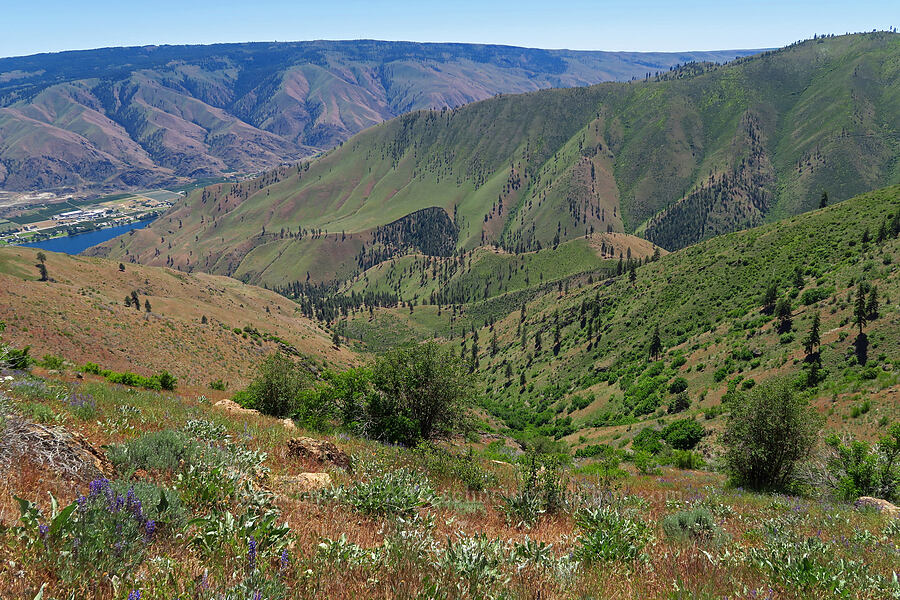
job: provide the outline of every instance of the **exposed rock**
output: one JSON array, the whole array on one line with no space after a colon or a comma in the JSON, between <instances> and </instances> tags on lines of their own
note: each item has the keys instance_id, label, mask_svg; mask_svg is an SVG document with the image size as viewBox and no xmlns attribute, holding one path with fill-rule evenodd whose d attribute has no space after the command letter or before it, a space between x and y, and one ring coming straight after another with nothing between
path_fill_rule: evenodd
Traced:
<instances>
[{"instance_id":1,"label":"exposed rock","mask_svg":"<svg viewBox=\"0 0 900 600\"><path fill-rule=\"evenodd\" d=\"M286 418L281 421L285 428L289 430L296 430L297 428L295 424L292 419L288 418Z\"/></svg>"},{"instance_id":2,"label":"exposed rock","mask_svg":"<svg viewBox=\"0 0 900 600\"><path fill-rule=\"evenodd\" d=\"M0 429L0 469L22 460L28 460L64 476L86 481L112 475L114 468L104 453L94 447L78 433L69 431L61 427L50 427L29 421L15 414L6 414Z\"/></svg>"},{"instance_id":3,"label":"exposed rock","mask_svg":"<svg viewBox=\"0 0 900 600\"><path fill-rule=\"evenodd\" d=\"M231 399L224 399L215 403L214 406L232 414L237 414L260 415L261 413L254 409L249 409L242 407Z\"/></svg>"},{"instance_id":4,"label":"exposed rock","mask_svg":"<svg viewBox=\"0 0 900 600\"><path fill-rule=\"evenodd\" d=\"M294 491L307 492L331 487L332 483L332 478L328 473L320 472L305 472L298 475L285 477L280 479L280 483L284 486L290 488Z\"/></svg>"},{"instance_id":5,"label":"exposed rock","mask_svg":"<svg viewBox=\"0 0 900 600\"><path fill-rule=\"evenodd\" d=\"M881 513L896 517L900 517L900 508L886 500L865 496L856 499L855 508L872 508Z\"/></svg>"},{"instance_id":6,"label":"exposed rock","mask_svg":"<svg viewBox=\"0 0 900 600\"><path fill-rule=\"evenodd\" d=\"M348 455L339 449L332 443L326 440L322 440L305 437L290 438L287 443L288 449L288 456L296 458L308 458L320 463L329 463L350 471L350 459Z\"/></svg>"}]
</instances>

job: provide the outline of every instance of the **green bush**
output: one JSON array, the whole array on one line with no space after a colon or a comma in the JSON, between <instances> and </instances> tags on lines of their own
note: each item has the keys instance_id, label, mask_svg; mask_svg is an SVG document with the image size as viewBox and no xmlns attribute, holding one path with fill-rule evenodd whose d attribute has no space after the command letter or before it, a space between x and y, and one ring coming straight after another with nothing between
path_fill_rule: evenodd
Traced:
<instances>
[{"instance_id":1,"label":"green bush","mask_svg":"<svg viewBox=\"0 0 900 600\"><path fill-rule=\"evenodd\" d=\"M674 421L664 428L661 435L672 448L683 450L689 450L694 448L699 442L705 434L705 430L702 425L692 418L687 418Z\"/></svg>"},{"instance_id":2,"label":"green bush","mask_svg":"<svg viewBox=\"0 0 900 600\"><path fill-rule=\"evenodd\" d=\"M671 394L677 394L686 391L688 387L688 381L683 377L675 377L670 384L668 389Z\"/></svg>"},{"instance_id":3,"label":"green bush","mask_svg":"<svg viewBox=\"0 0 900 600\"><path fill-rule=\"evenodd\" d=\"M138 469L173 472L181 467L182 463L186 467L192 464L200 454L200 447L182 431L168 429L155 432L147 433L119 445L111 446L108 451L108 457L121 473L132 473Z\"/></svg>"},{"instance_id":4,"label":"green bush","mask_svg":"<svg viewBox=\"0 0 900 600\"><path fill-rule=\"evenodd\" d=\"M410 515L419 508L432 504L436 499L436 493L427 480L421 473L402 467L397 469L387 470L367 476L364 480L355 483L348 487L342 487L330 492L330 497L350 506L355 510L365 515Z\"/></svg>"},{"instance_id":5,"label":"green bush","mask_svg":"<svg viewBox=\"0 0 900 600\"><path fill-rule=\"evenodd\" d=\"M687 542L704 544L714 542L722 538L722 530L716 525L712 515L707 508L699 508L691 510L683 511L670 515L665 516L662 520L661 525L663 531L667 537L682 543Z\"/></svg>"},{"instance_id":6,"label":"green bush","mask_svg":"<svg viewBox=\"0 0 900 600\"><path fill-rule=\"evenodd\" d=\"M782 490L792 483L797 465L807 457L815 444L821 424L821 419L805 398L801 398L788 379L773 379L758 385L749 391L737 392L722 439L725 449L724 462L734 484L757 490Z\"/></svg>"},{"instance_id":7,"label":"green bush","mask_svg":"<svg viewBox=\"0 0 900 600\"><path fill-rule=\"evenodd\" d=\"M581 510L575 516L576 525L580 531L577 541L579 545L573 552L573 557L587 565L603 561L632 561L641 557L644 549L652 538L652 533L646 524L626 516L616 508L609 506L600 508Z\"/></svg>"},{"instance_id":8,"label":"green bush","mask_svg":"<svg viewBox=\"0 0 900 600\"><path fill-rule=\"evenodd\" d=\"M552 455L530 452L519 463L519 482L517 492L511 495L501 494L501 503L499 508L506 516L507 522L516 527L532 527L543 513L553 514L563 509L568 501L566 490L567 486L560 457Z\"/></svg>"},{"instance_id":9,"label":"green bush","mask_svg":"<svg viewBox=\"0 0 900 600\"><path fill-rule=\"evenodd\" d=\"M299 395L302 390L310 386L312 378L308 371L280 352L276 353L270 356L259 366L256 378L251 382L242 398L245 407L256 409L265 414L280 417L290 416L296 409Z\"/></svg>"},{"instance_id":10,"label":"green bush","mask_svg":"<svg viewBox=\"0 0 900 600\"><path fill-rule=\"evenodd\" d=\"M40 362L40 366L50 370L59 370L63 368L64 364L64 358L55 355L47 354L43 356Z\"/></svg>"},{"instance_id":11,"label":"green bush","mask_svg":"<svg viewBox=\"0 0 900 600\"><path fill-rule=\"evenodd\" d=\"M408 445L449 435L461 431L468 421L468 406L471 389L471 378L457 355L431 342L423 344L406 345L386 353L377 359L373 374L373 382L376 392L370 400L367 409L370 433L377 439Z\"/></svg>"},{"instance_id":12,"label":"green bush","mask_svg":"<svg viewBox=\"0 0 900 600\"><path fill-rule=\"evenodd\" d=\"M632 442L632 449L636 451L642 450L652 454L658 454L662 449L662 432L651 427L646 427L639 432L634 438Z\"/></svg>"},{"instance_id":13,"label":"green bush","mask_svg":"<svg viewBox=\"0 0 900 600\"><path fill-rule=\"evenodd\" d=\"M900 423L895 423L890 428L888 434L884 436L874 445L855 440L845 444L836 436L832 435L826 440L833 453L828 461L827 468L831 475L827 480L834 481L833 487L836 496L845 501L853 501L862 496L871 496L893 501L900 501Z\"/></svg>"},{"instance_id":14,"label":"green bush","mask_svg":"<svg viewBox=\"0 0 900 600\"><path fill-rule=\"evenodd\" d=\"M690 450L673 450L668 458L670 463L677 468L685 470L697 470L702 468L705 466L705 462L699 454Z\"/></svg>"},{"instance_id":15,"label":"green bush","mask_svg":"<svg viewBox=\"0 0 900 600\"><path fill-rule=\"evenodd\" d=\"M210 389L218 391L222 391L226 390L227 384L221 379L217 379L219 380L211 381L209 384Z\"/></svg>"}]
</instances>

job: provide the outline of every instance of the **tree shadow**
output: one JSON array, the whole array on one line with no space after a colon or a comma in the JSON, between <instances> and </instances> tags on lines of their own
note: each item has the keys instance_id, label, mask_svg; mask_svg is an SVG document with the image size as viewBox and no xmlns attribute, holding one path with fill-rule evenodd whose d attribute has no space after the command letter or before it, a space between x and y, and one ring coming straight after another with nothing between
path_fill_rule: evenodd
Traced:
<instances>
[{"instance_id":1,"label":"tree shadow","mask_svg":"<svg viewBox=\"0 0 900 600\"><path fill-rule=\"evenodd\" d=\"M856 338L854 344L855 352L858 363L863 366L867 363L868 357L868 346L869 344L868 339L865 333L860 333Z\"/></svg>"}]
</instances>

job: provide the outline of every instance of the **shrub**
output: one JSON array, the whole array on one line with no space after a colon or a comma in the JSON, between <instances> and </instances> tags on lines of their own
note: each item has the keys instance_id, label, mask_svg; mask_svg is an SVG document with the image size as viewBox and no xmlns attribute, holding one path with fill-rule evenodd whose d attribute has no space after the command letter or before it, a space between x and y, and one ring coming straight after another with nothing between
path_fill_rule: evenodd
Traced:
<instances>
[{"instance_id":1,"label":"shrub","mask_svg":"<svg viewBox=\"0 0 900 600\"><path fill-rule=\"evenodd\" d=\"M119 445L110 447L108 453L109 460L123 473L131 473L138 469L165 471L172 472L179 468L183 460L185 465L190 465L197 457L200 450L199 446L184 433L176 430L169 429L160 431L148 433Z\"/></svg>"},{"instance_id":2,"label":"shrub","mask_svg":"<svg viewBox=\"0 0 900 600\"><path fill-rule=\"evenodd\" d=\"M603 561L632 561L640 557L652 537L650 529L646 524L628 517L615 508L610 506L583 510L575 516L576 525L581 532L577 540L579 545L573 552L574 558L587 564Z\"/></svg>"},{"instance_id":3,"label":"shrub","mask_svg":"<svg viewBox=\"0 0 900 600\"><path fill-rule=\"evenodd\" d=\"M219 380L211 381L209 384L210 389L218 391L223 391L227 388L227 384L221 379L217 379Z\"/></svg>"},{"instance_id":4,"label":"shrub","mask_svg":"<svg viewBox=\"0 0 900 600\"><path fill-rule=\"evenodd\" d=\"M96 403L90 394L73 393L68 398L67 403L72 414L84 422L92 419L96 416Z\"/></svg>"},{"instance_id":5,"label":"shrub","mask_svg":"<svg viewBox=\"0 0 900 600\"><path fill-rule=\"evenodd\" d=\"M398 348L379 357L374 368L373 383L377 393L369 400L368 413L372 434L378 439L410 445L459 432L466 424L468 399L471 388L471 378L457 356L432 342L423 344L409 345Z\"/></svg>"},{"instance_id":6,"label":"shrub","mask_svg":"<svg viewBox=\"0 0 900 600\"><path fill-rule=\"evenodd\" d=\"M257 376L247 388L246 398L249 402L245 406L256 409L265 414L280 417L290 416L295 410L299 392L310 385L311 376L305 369L279 351L270 356L259 366Z\"/></svg>"},{"instance_id":7,"label":"shrub","mask_svg":"<svg viewBox=\"0 0 900 600\"><path fill-rule=\"evenodd\" d=\"M670 393L674 394L678 394L687 390L688 386L687 380L683 377L675 377L670 384L668 389Z\"/></svg>"},{"instance_id":8,"label":"shrub","mask_svg":"<svg viewBox=\"0 0 900 600\"><path fill-rule=\"evenodd\" d=\"M667 412L671 414L682 412L690 407L690 399L687 391L683 391L678 393L669 404Z\"/></svg>"},{"instance_id":9,"label":"shrub","mask_svg":"<svg viewBox=\"0 0 900 600\"><path fill-rule=\"evenodd\" d=\"M821 425L819 416L806 400L798 396L789 381L785 379L774 379L763 383L746 392L737 392L723 437L725 449L724 461L734 483L757 490L783 490L792 482L797 465L808 456L814 445Z\"/></svg>"},{"instance_id":10,"label":"shrub","mask_svg":"<svg viewBox=\"0 0 900 600\"><path fill-rule=\"evenodd\" d=\"M653 455L643 450L638 450L633 453L632 458L632 462L637 470L641 473L646 475L651 474L656 474L660 472L660 468L658 463Z\"/></svg>"},{"instance_id":11,"label":"shrub","mask_svg":"<svg viewBox=\"0 0 900 600\"><path fill-rule=\"evenodd\" d=\"M436 498L436 493L422 474L402 467L398 469L389 470L374 474L348 487L341 487L331 493L331 497L350 506L359 512L368 515L410 515L417 509L432 504Z\"/></svg>"},{"instance_id":12,"label":"shrub","mask_svg":"<svg viewBox=\"0 0 900 600\"><path fill-rule=\"evenodd\" d=\"M852 501L861 496L872 496L892 501L900 500L900 423L894 423L887 434L874 445L854 440L845 444L835 436L830 436L827 441L828 446L834 451L827 464L836 497L846 501Z\"/></svg>"},{"instance_id":13,"label":"shrub","mask_svg":"<svg viewBox=\"0 0 900 600\"><path fill-rule=\"evenodd\" d=\"M693 449L699 442L705 434L703 426L692 418L687 418L674 421L665 427L662 432L662 436L670 446L676 449L685 450Z\"/></svg>"},{"instance_id":14,"label":"shrub","mask_svg":"<svg viewBox=\"0 0 900 600\"><path fill-rule=\"evenodd\" d=\"M519 463L519 484L517 492L511 495L501 495L502 504L498 507L505 513L508 523L517 527L532 527L543 513L553 514L562 509L567 503L566 484L561 467L561 460L556 456L531 452Z\"/></svg>"},{"instance_id":15,"label":"shrub","mask_svg":"<svg viewBox=\"0 0 900 600\"><path fill-rule=\"evenodd\" d=\"M654 429L650 427L646 427L639 432L634 438L632 442L632 449L636 451L642 450L654 454L659 453L662 449L662 432Z\"/></svg>"},{"instance_id":16,"label":"shrub","mask_svg":"<svg viewBox=\"0 0 900 600\"><path fill-rule=\"evenodd\" d=\"M722 537L722 531L715 523L712 515L707 508L698 508L693 510L681 511L664 517L661 523L662 529L666 536L682 543L687 542L704 544L714 542Z\"/></svg>"},{"instance_id":17,"label":"shrub","mask_svg":"<svg viewBox=\"0 0 900 600\"><path fill-rule=\"evenodd\" d=\"M175 496L158 495L141 496L136 489L130 487L123 493L118 493L125 488L121 485L112 485L108 479L91 481L89 494L61 510L54 508L52 513L46 518L33 503L19 499L22 526L20 532L34 543L40 543L44 551L44 560L52 566L63 581L71 582L83 579L86 573L102 573L118 579L127 578L142 562L148 548L155 540L160 524L154 517L168 517L168 498L175 500ZM150 489L142 486L141 491L146 493Z\"/></svg>"},{"instance_id":18,"label":"shrub","mask_svg":"<svg viewBox=\"0 0 900 600\"><path fill-rule=\"evenodd\" d=\"M705 462L699 454L690 450L673 450L669 458L670 463L677 468L685 470L697 470L702 468L705 466Z\"/></svg>"},{"instance_id":19,"label":"shrub","mask_svg":"<svg viewBox=\"0 0 900 600\"><path fill-rule=\"evenodd\" d=\"M43 367L50 370L59 370L63 368L64 364L63 358L55 355L47 354L44 355L39 364Z\"/></svg>"}]
</instances>

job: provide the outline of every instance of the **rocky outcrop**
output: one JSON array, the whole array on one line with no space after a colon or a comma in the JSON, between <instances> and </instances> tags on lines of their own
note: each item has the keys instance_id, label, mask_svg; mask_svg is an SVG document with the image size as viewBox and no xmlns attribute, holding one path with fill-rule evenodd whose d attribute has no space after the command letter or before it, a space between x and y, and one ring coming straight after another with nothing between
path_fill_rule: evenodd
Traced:
<instances>
[{"instance_id":1,"label":"rocky outcrop","mask_svg":"<svg viewBox=\"0 0 900 600\"><path fill-rule=\"evenodd\" d=\"M254 409L249 409L242 407L231 399L224 399L215 403L214 406L219 408L230 414L249 415L260 415L261 413Z\"/></svg>"},{"instance_id":2,"label":"rocky outcrop","mask_svg":"<svg viewBox=\"0 0 900 600\"><path fill-rule=\"evenodd\" d=\"M900 508L886 500L866 496L858 498L854 505L857 508L866 508L873 509L883 514L897 518L900 517Z\"/></svg>"},{"instance_id":3,"label":"rocky outcrop","mask_svg":"<svg viewBox=\"0 0 900 600\"><path fill-rule=\"evenodd\" d=\"M306 437L298 437L288 440L287 445L287 453L289 457L305 459L314 461L320 464L331 464L349 471L351 467L350 457L344 452L338 449L336 445L326 440L322 440Z\"/></svg>"}]
</instances>

